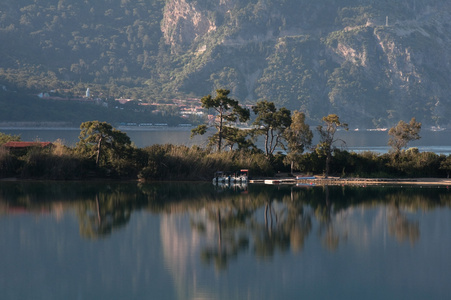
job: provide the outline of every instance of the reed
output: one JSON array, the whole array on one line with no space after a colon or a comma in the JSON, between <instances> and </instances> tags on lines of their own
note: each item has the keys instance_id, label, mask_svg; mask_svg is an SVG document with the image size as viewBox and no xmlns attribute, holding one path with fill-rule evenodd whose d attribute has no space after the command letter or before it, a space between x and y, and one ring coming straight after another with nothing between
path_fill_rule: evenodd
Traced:
<instances>
[{"instance_id":1,"label":"reed","mask_svg":"<svg viewBox=\"0 0 451 300\"><path fill-rule=\"evenodd\" d=\"M264 155L259 153L253 154L247 151L240 151L214 152L194 146L190 148L185 146L173 145L155 145L145 148L149 158L148 163L139 174L139 179L152 180L210 180L216 171L236 171L242 169L249 169L252 175L267 176L273 175L274 171L270 162Z\"/></svg>"}]
</instances>

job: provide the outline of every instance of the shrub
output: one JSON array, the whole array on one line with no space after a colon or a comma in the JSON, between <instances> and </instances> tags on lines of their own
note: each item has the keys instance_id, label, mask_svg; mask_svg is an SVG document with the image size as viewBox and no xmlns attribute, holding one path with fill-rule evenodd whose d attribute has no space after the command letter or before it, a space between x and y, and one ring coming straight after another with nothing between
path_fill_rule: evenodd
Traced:
<instances>
[{"instance_id":1,"label":"shrub","mask_svg":"<svg viewBox=\"0 0 451 300\"><path fill-rule=\"evenodd\" d=\"M0 177L4 178L5 177L14 176L16 175L16 171L19 165L19 162L17 158L11 154L8 150L3 147L0 146Z\"/></svg>"},{"instance_id":2,"label":"shrub","mask_svg":"<svg viewBox=\"0 0 451 300\"><path fill-rule=\"evenodd\" d=\"M36 148L31 148L23 159L23 163L20 172L20 176L24 178L57 179L55 180L81 179L86 177L86 171L90 168L85 168L88 164L84 159L71 153L69 149L66 149L66 153L58 152L58 150L56 155L52 150Z\"/></svg>"}]
</instances>

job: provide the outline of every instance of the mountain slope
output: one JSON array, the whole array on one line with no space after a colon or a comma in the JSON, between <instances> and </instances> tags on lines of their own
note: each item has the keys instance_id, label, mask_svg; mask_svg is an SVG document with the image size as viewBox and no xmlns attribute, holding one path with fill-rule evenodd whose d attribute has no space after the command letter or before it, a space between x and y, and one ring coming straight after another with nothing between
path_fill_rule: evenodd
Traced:
<instances>
[{"instance_id":1,"label":"mountain slope","mask_svg":"<svg viewBox=\"0 0 451 300\"><path fill-rule=\"evenodd\" d=\"M448 84L451 79L449 50L451 42L451 3L435 0L374 1L370 0L196 0L103 0L78 2L74 0L17 1L6 0L6 6L0 13L0 82L31 88L25 84L27 76L38 73L47 78L46 85L51 86L63 81L106 84L113 94L126 94L138 97L161 98L187 95L200 97L219 88L231 89L234 97L242 102L251 104L260 99L267 99L290 109L303 110L313 122L330 113L336 113L353 127L384 127L415 117L426 125L449 125L447 117L451 109ZM24 74L19 79L11 73Z\"/></svg>"}]
</instances>

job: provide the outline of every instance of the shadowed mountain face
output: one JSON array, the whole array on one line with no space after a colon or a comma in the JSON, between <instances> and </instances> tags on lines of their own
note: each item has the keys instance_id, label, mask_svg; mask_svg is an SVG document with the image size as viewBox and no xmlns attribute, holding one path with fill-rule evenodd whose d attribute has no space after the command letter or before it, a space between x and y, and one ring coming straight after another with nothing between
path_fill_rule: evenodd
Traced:
<instances>
[{"instance_id":1,"label":"shadowed mountain face","mask_svg":"<svg viewBox=\"0 0 451 300\"><path fill-rule=\"evenodd\" d=\"M317 1L295 0L152 0L148 1L128 0L108 0L79 2L72 0L47 0L38 2L30 0L5 0L0 15L0 54L2 58L0 73L0 84L29 89L58 88L62 81L89 82L117 87L110 93L119 96L130 88L141 89L142 94L169 98L175 95L200 97L219 88L230 89L234 98L250 105L262 98L293 110L303 110L313 122L330 113L336 113L353 127L388 127L401 120L415 117L426 125L448 125L445 117L450 109L448 84L451 80L449 49L451 45L451 3L435 0L376 1L364 0L321 0ZM32 75L46 77L45 81L31 82Z\"/></svg>"}]
</instances>

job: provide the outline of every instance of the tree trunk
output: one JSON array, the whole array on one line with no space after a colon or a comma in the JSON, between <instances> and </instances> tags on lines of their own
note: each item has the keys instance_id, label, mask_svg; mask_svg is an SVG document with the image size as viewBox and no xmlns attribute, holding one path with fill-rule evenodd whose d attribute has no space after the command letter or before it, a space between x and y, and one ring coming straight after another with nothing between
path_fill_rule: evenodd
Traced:
<instances>
[{"instance_id":1,"label":"tree trunk","mask_svg":"<svg viewBox=\"0 0 451 300\"><path fill-rule=\"evenodd\" d=\"M327 179L329 174L330 166L329 167L330 163L331 156L330 152L328 152L326 158L326 163L325 178Z\"/></svg>"},{"instance_id":2,"label":"tree trunk","mask_svg":"<svg viewBox=\"0 0 451 300\"><path fill-rule=\"evenodd\" d=\"M100 155L101 149L101 145L102 137L100 137L98 143L98 147L96 161L96 166L100 165L99 164Z\"/></svg>"},{"instance_id":3,"label":"tree trunk","mask_svg":"<svg viewBox=\"0 0 451 300\"><path fill-rule=\"evenodd\" d=\"M218 235L219 233L218 240L218 246L220 252L222 248L222 226L220 210L218 208L217 210L218 227Z\"/></svg>"},{"instance_id":4,"label":"tree trunk","mask_svg":"<svg viewBox=\"0 0 451 300\"><path fill-rule=\"evenodd\" d=\"M220 115L220 120L218 141L218 150L216 151L221 152L222 142L222 137L223 131L222 133L223 127L223 113L221 108Z\"/></svg>"},{"instance_id":5,"label":"tree trunk","mask_svg":"<svg viewBox=\"0 0 451 300\"><path fill-rule=\"evenodd\" d=\"M96 201L97 213L97 217L99 228L100 226L100 225L102 222L100 210L100 204L98 195L96 195Z\"/></svg>"}]
</instances>

